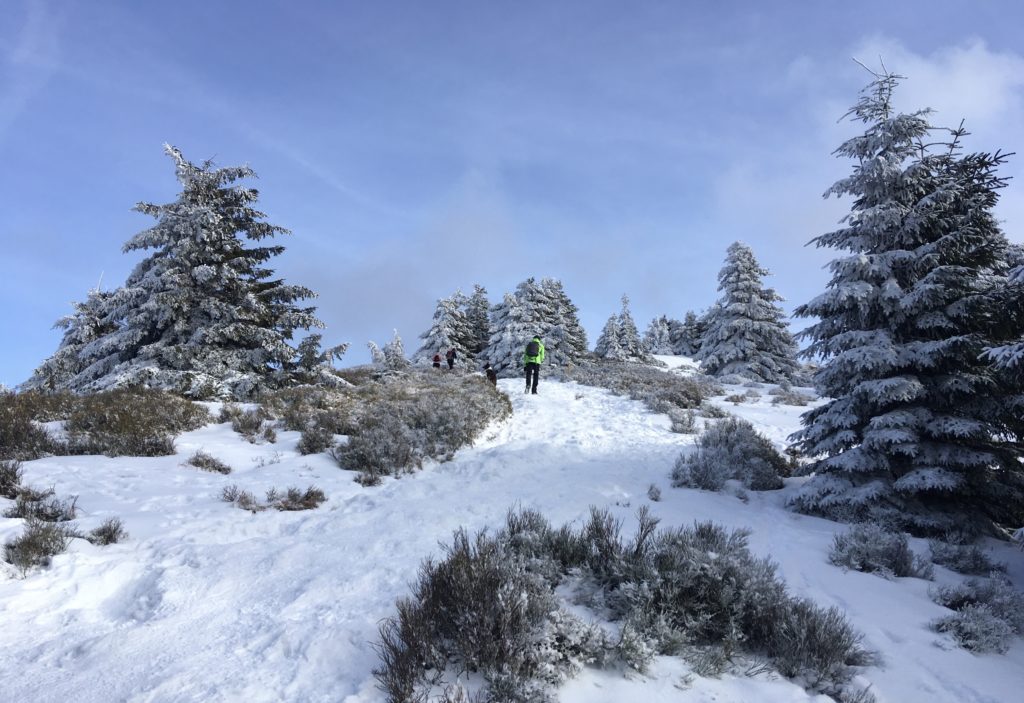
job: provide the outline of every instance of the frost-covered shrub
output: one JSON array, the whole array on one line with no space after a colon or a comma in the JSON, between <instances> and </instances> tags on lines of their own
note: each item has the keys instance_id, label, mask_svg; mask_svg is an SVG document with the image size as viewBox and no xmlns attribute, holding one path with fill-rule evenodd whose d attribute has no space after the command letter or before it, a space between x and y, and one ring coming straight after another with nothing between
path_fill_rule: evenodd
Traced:
<instances>
[{"instance_id":1,"label":"frost-covered shrub","mask_svg":"<svg viewBox=\"0 0 1024 703\"><path fill-rule=\"evenodd\" d=\"M1008 622L994 614L989 606L982 604L969 604L954 614L937 619L931 623L932 628L939 632L951 634L956 642L965 649L979 653L993 652L1003 654L1009 649L1009 644L1014 635L1014 630Z\"/></svg>"},{"instance_id":2,"label":"frost-covered shrub","mask_svg":"<svg viewBox=\"0 0 1024 703\"><path fill-rule=\"evenodd\" d=\"M11 499L15 499L20 491L22 478L23 474L20 462L15 460L0 460L0 497Z\"/></svg>"},{"instance_id":3,"label":"frost-covered shrub","mask_svg":"<svg viewBox=\"0 0 1024 703\"><path fill-rule=\"evenodd\" d=\"M384 475L397 475L420 467L425 459L449 460L460 447L470 444L489 423L511 414L511 406L507 397L482 378L458 374L432 374L429 369L411 371L401 378L370 384L356 390L356 411L347 443L331 451L340 467L361 472L360 482L371 485Z\"/></svg>"},{"instance_id":4,"label":"frost-covered shrub","mask_svg":"<svg viewBox=\"0 0 1024 703\"><path fill-rule=\"evenodd\" d=\"M205 408L179 396L167 392L138 389L120 389L80 397L67 420L66 429L69 436L68 446L63 450L73 454L104 454L108 456L161 456L174 454L173 436L183 432L197 429L209 422L210 416Z\"/></svg>"},{"instance_id":5,"label":"frost-covered shrub","mask_svg":"<svg viewBox=\"0 0 1024 703\"><path fill-rule=\"evenodd\" d=\"M700 488L707 490L720 490L728 479L735 479L751 490L773 490L783 487L781 476L789 475L789 466L786 460L774 447L769 440L758 434L750 423L735 417L712 425L698 438L696 451L679 456L672 473L673 485Z\"/></svg>"},{"instance_id":6,"label":"frost-covered shrub","mask_svg":"<svg viewBox=\"0 0 1024 703\"><path fill-rule=\"evenodd\" d=\"M54 444L47 432L36 424L40 415L39 400L44 394L2 392L0 396L0 460L30 460L42 457L53 452Z\"/></svg>"},{"instance_id":7,"label":"frost-covered shrub","mask_svg":"<svg viewBox=\"0 0 1024 703\"><path fill-rule=\"evenodd\" d=\"M275 488L268 489L263 503L252 492L241 489L236 485L229 485L222 490L221 499L226 502L234 504L238 508L256 513L272 508L281 511L298 511L315 509L328 499L322 490L315 486L310 486L304 490L294 487L288 487L283 494Z\"/></svg>"},{"instance_id":8,"label":"frost-covered shrub","mask_svg":"<svg viewBox=\"0 0 1024 703\"><path fill-rule=\"evenodd\" d=\"M331 448L334 443L334 434L329 428L319 424L315 424L302 431L297 447L298 451L303 455L315 454L323 452Z\"/></svg>"},{"instance_id":9,"label":"frost-covered shrub","mask_svg":"<svg viewBox=\"0 0 1024 703\"><path fill-rule=\"evenodd\" d=\"M929 562L916 556L910 548L905 534L891 531L875 524L861 524L855 526L845 534L836 534L828 557L833 564L859 571L878 574L884 577L915 577L927 579L932 578L932 568Z\"/></svg>"},{"instance_id":10,"label":"frost-covered shrub","mask_svg":"<svg viewBox=\"0 0 1024 703\"><path fill-rule=\"evenodd\" d=\"M685 410L674 408L667 412L671 422L671 431L675 433L686 434L693 434L697 432L696 414L694 410Z\"/></svg>"},{"instance_id":11,"label":"frost-covered shrub","mask_svg":"<svg viewBox=\"0 0 1024 703\"><path fill-rule=\"evenodd\" d=\"M770 390L768 395L772 396L772 405L806 406L815 399L812 396L795 391L792 387L784 384Z\"/></svg>"},{"instance_id":12,"label":"frost-covered shrub","mask_svg":"<svg viewBox=\"0 0 1024 703\"><path fill-rule=\"evenodd\" d=\"M105 546L120 542L126 539L128 535L124 528L121 520L117 518L109 518L103 522L100 526L92 530L87 534L86 539L93 544L100 546Z\"/></svg>"},{"instance_id":13,"label":"frost-covered shrub","mask_svg":"<svg viewBox=\"0 0 1024 703\"><path fill-rule=\"evenodd\" d=\"M650 500L657 502L661 500L661 491L659 487L655 484L651 484L648 489L647 493Z\"/></svg>"},{"instance_id":14,"label":"frost-covered shrub","mask_svg":"<svg viewBox=\"0 0 1024 703\"><path fill-rule=\"evenodd\" d=\"M310 486L304 490L293 487L289 487L283 495L275 496L276 500L271 500L269 496L267 502L273 507L281 511L298 511L315 509L328 499L322 489L315 486Z\"/></svg>"},{"instance_id":15,"label":"frost-covered shrub","mask_svg":"<svg viewBox=\"0 0 1024 703\"><path fill-rule=\"evenodd\" d=\"M986 551L975 545L964 545L952 544L937 540L929 540L932 561L959 573L969 575L987 575L994 571L1006 571L1005 563L994 562Z\"/></svg>"},{"instance_id":16,"label":"frost-covered shrub","mask_svg":"<svg viewBox=\"0 0 1024 703\"><path fill-rule=\"evenodd\" d=\"M768 658L781 672L811 683L816 689L831 691L848 678L848 668L870 660L857 635L840 613L790 596L770 561L757 559L748 551L745 531L731 532L709 522L661 532L645 508L640 511L638 533L627 542L620 535L620 523L606 511L592 509L589 521L577 531L567 525L555 530L536 511L509 512L504 529L471 538L460 529L444 561L423 563L413 597L399 600L397 615L384 623L378 648L382 665L374 672L391 701L425 700L431 688L449 685L448 672L478 672L486 683L486 701L551 701L553 687L587 663L602 667L627 666L642 672L656 654L683 654L696 668L712 673L723 671L736 653ZM586 593L585 603L620 625L618 636L612 637L600 627L584 624L559 607L554 588L567 582Z\"/></svg>"},{"instance_id":17,"label":"frost-covered shrub","mask_svg":"<svg viewBox=\"0 0 1024 703\"><path fill-rule=\"evenodd\" d=\"M1024 593L1016 589L1009 579L999 574L995 574L989 579L968 579L965 583L934 588L930 592L933 602L956 611L961 611L971 606L982 605L987 607L992 615L1008 623L1016 634L1024 635Z\"/></svg>"},{"instance_id":18,"label":"frost-covered shrub","mask_svg":"<svg viewBox=\"0 0 1024 703\"><path fill-rule=\"evenodd\" d=\"M5 517L26 519L45 522L65 522L73 520L77 513L77 495L67 499L59 499L52 488L41 491L22 487L15 500L15 505L4 513Z\"/></svg>"},{"instance_id":19,"label":"frost-covered shrub","mask_svg":"<svg viewBox=\"0 0 1024 703\"><path fill-rule=\"evenodd\" d=\"M227 474L231 473L231 467L206 452L199 450L188 459L186 463L197 468L207 471L223 474Z\"/></svg>"},{"instance_id":20,"label":"frost-covered shrub","mask_svg":"<svg viewBox=\"0 0 1024 703\"><path fill-rule=\"evenodd\" d=\"M64 552L75 534L74 530L67 525L31 519L26 524L24 534L4 544L4 560L20 570L23 576L34 566L48 566L52 556Z\"/></svg>"},{"instance_id":21,"label":"frost-covered shrub","mask_svg":"<svg viewBox=\"0 0 1024 703\"><path fill-rule=\"evenodd\" d=\"M710 402L703 402L700 406L700 411L702 416L709 419L723 419L728 418L731 416L729 412Z\"/></svg>"},{"instance_id":22,"label":"frost-covered shrub","mask_svg":"<svg viewBox=\"0 0 1024 703\"><path fill-rule=\"evenodd\" d=\"M644 402L653 412L667 413L674 409L688 410L700 407L704 397L713 394L718 388L710 381L672 374L646 365L616 362L600 361L595 363L575 367L566 371L566 378L582 384L604 388L618 395L622 395Z\"/></svg>"},{"instance_id":23,"label":"frost-covered shrub","mask_svg":"<svg viewBox=\"0 0 1024 703\"><path fill-rule=\"evenodd\" d=\"M234 431L244 437L251 443L255 443L258 436L262 434L264 430L265 422L270 419L269 413L261 406L254 409L244 410L234 405L225 405L221 412L221 421L230 421Z\"/></svg>"}]
</instances>

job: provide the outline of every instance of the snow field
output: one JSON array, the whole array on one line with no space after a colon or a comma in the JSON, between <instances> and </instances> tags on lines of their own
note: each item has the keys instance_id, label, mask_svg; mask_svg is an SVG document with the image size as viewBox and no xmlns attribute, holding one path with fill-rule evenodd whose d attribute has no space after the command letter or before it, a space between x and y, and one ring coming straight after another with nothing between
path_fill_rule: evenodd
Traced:
<instances>
[{"instance_id":1,"label":"snow field","mask_svg":"<svg viewBox=\"0 0 1024 703\"><path fill-rule=\"evenodd\" d=\"M928 582L845 572L827 563L828 547L841 525L788 512L782 506L787 491L750 495L748 505L729 495L670 488L669 476L674 460L695 438L670 433L668 417L647 413L642 404L593 388L541 380L539 395L524 395L520 378L498 382L511 399L515 413L449 461L367 490L325 455L301 456L295 450L298 433L280 431L277 444L250 445L223 423L179 436L176 456L153 458L57 457L25 463L25 482L35 486L54 485L60 496L79 495L80 529L90 529L109 516L121 517L130 536L126 542L99 549L79 539L48 568L23 580L0 575L0 617L4 632L0 661L4 700L17 701L384 701L370 672L378 662L372 647L380 620L393 614L395 599L407 595L422 558L435 555L459 525L474 531L499 524L510 506L539 509L554 524L584 521L591 505L610 508L631 534L636 509L646 504L665 526L707 520L750 529L752 551L774 558L793 593L844 609L883 662L862 672L881 702L1014 701L1024 680L1024 645L1018 640L1006 656L973 656L927 628L927 622L946 611L929 601ZM662 657L646 676L586 670L559 693L563 703L618 701L826 701L788 681L767 675L686 680L686 664ZM312 512L250 514L220 501L220 491L232 483L261 497L268 488L320 486L329 501ZM766 391L758 401L739 405L716 401L778 442L796 427L801 408L771 405ZM199 448L233 466L232 475L209 474L183 464ZM995 557L1011 563L1011 577L1024 583L1019 553L1001 547ZM20 534L22 521L0 518L0 540ZM651 482L662 488L662 500L652 504L645 495ZM961 578L937 567L939 580Z\"/></svg>"}]
</instances>

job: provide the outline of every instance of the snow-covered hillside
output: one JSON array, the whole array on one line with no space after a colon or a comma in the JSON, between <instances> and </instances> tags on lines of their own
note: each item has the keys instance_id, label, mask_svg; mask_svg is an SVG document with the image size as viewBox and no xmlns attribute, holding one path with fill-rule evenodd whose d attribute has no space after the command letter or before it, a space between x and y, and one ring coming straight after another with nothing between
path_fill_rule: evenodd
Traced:
<instances>
[{"instance_id":1,"label":"snow-covered hillside","mask_svg":"<svg viewBox=\"0 0 1024 703\"><path fill-rule=\"evenodd\" d=\"M536 508L556 524L585 520L591 506L608 507L631 532L637 508L646 504L665 526L707 520L750 529L752 551L773 557L793 593L842 608L882 661L860 673L880 702L991 703L1018 700L1024 679L1024 642L1016 640L1007 655L971 655L926 626L945 611L928 598L929 582L841 571L826 559L833 535L845 526L788 512L782 506L788 490L749 494L748 504L730 495L670 487L669 474L677 455L693 446L694 436L669 433L670 419L603 390L542 380L539 396L523 395L519 379L499 382L512 401L514 415L448 462L366 489L325 455L301 456L295 449L299 433L279 432L276 444L249 444L226 424L207 426L177 438L177 456L153 458L56 457L25 463L25 483L79 496L80 528L88 530L112 515L123 519L130 539L102 549L79 539L47 569L21 579L11 568L0 577L0 699L21 702L194 701L384 701L371 672L378 660L372 647L380 620L393 614L395 599L407 594L422 559L436 554L459 525L474 530L499 525L510 506ZM684 663L663 657L646 676L586 670L560 690L563 703L630 701L715 701L719 703L827 701L778 676L688 680ZM232 483L260 495L268 489L317 484L329 500L313 511L248 513L221 501L221 490ZM715 399L723 408L754 423L758 430L778 443L797 427L801 407L772 406L767 396L738 405ZM234 468L229 476L203 472L184 464L200 448ZM992 545L1017 585L1024 584L1024 557L1007 545ZM0 541L17 536L23 521L0 517ZM937 582L963 578L937 567ZM659 503L647 498L651 483L662 489Z\"/></svg>"}]
</instances>

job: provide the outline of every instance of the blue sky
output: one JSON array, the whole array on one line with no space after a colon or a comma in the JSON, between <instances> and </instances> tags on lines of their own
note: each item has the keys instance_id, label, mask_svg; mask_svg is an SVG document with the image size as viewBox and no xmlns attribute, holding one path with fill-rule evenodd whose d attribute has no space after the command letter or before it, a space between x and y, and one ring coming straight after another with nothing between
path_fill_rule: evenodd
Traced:
<instances>
[{"instance_id":1,"label":"blue sky","mask_svg":"<svg viewBox=\"0 0 1024 703\"><path fill-rule=\"evenodd\" d=\"M641 329L654 316L704 308L716 299L716 276L729 243L738 239L751 245L789 309L823 290L830 253L803 246L810 238L833 228L850 204L820 197L851 166L830 153L859 126L839 120L869 77L850 57L908 76L897 99L903 109L933 106L937 124L955 125L965 117L970 150L1024 151L1024 6L1017 2L518 2L174 2L5 0L0 30L0 227L4 253L0 281L0 383L15 385L55 348L61 335L50 327L94 286L119 286L142 254L122 255L122 244L152 221L130 209L137 201L173 201L178 187L162 143L176 144L190 160L252 165L268 221L292 230L276 268L289 281L314 288L327 342L352 342L346 363L367 362L366 340L387 341L396 327L411 352L430 321L436 299L481 282L495 301L529 275L561 277L593 340L626 292ZM998 210L1012 241L1024 239L1024 156L1017 156L1002 173L1013 177Z\"/></svg>"}]
</instances>

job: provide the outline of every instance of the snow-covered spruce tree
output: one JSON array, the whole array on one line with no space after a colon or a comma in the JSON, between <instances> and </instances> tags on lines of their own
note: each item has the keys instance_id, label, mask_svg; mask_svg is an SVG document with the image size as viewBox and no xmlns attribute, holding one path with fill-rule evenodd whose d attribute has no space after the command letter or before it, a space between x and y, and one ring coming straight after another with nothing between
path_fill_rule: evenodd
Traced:
<instances>
[{"instance_id":1,"label":"snow-covered spruce tree","mask_svg":"<svg viewBox=\"0 0 1024 703\"><path fill-rule=\"evenodd\" d=\"M769 272L758 264L751 249L741 242L736 242L728 247L725 263L718 276L722 296L717 302L701 340L698 357L705 373L720 376L736 374L757 382L778 383L792 379L799 367L795 358L796 346L783 321L785 312L774 303L782 299L774 290L763 287L762 278Z\"/></svg>"},{"instance_id":2,"label":"snow-covered spruce tree","mask_svg":"<svg viewBox=\"0 0 1024 703\"><path fill-rule=\"evenodd\" d=\"M113 293L96 288L90 291L85 301L74 303L74 313L59 320L53 327L65 329L58 350L37 368L30 379L21 385L21 390L40 390L51 391L70 388L73 380L84 369L84 363L80 355L81 350L90 343L116 329L116 324L107 320L109 303Z\"/></svg>"},{"instance_id":3,"label":"snow-covered spruce tree","mask_svg":"<svg viewBox=\"0 0 1024 703\"><path fill-rule=\"evenodd\" d=\"M644 348L649 354L668 355L674 354L673 346L671 342L671 330L670 325L671 321L664 315L659 317L652 319L646 330L642 341Z\"/></svg>"},{"instance_id":4,"label":"snow-covered spruce tree","mask_svg":"<svg viewBox=\"0 0 1024 703\"><path fill-rule=\"evenodd\" d=\"M516 375L522 368L522 354L528 341L535 335L540 336L545 346L544 368L557 369L579 364L588 351L586 334L578 320L577 309L565 292L562 283L557 279L545 278L538 282L532 277L519 284L513 294L507 294L502 302L492 307L490 343L482 356L503 376Z\"/></svg>"},{"instance_id":5,"label":"snow-covered spruce tree","mask_svg":"<svg viewBox=\"0 0 1024 703\"><path fill-rule=\"evenodd\" d=\"M648 361L650 356L645 350L636 325L629 309L629 297L623 293L621 300L622 307L618 317L619 345L626 360Z\"/></svg>"},{"instance_id":6,"label":"snow-covered spruce tree","mask_svg":"<svg viewBox=\"0 0 1024 703\"><path fill-rule=\"evenodd\" d=\"M385 368L392 371L400 371L409 367L411 363L405 356L403 341L395 328L392 340L383 347L382 354Z\"/></svg>"},{"instance_id":7,"label":"snow-covered spruce tree","mask_svg":"<svg viewBox=\"0 0 1024 703\"><path fill-rule=\"evenodd\" d=\"M466 320L468 327L470 340L466 345L470 353L475 357L481 354L488 345L490 336L490 322L489 318L490 304L488 300L486 288L475 283L473 293L466 301L464 307Z\"/></svg>"},{"instance_id":8,"label":"snow-covered spruce tree","mask_svg":"<svg viewBox=\"0 0 1024 703\"><path fill-rule=\"evenodd\" d=\"M383 369L386 364L386 359L383 352L376 342L369 340L367 345L371 358L371 364L376 368Z\"/></svg>"},{"instance_id":9,"label":"snow-covered spruce tree","mask_svg":"<svg viewBox=\"0 0 1024 703\"><path fill-rule=\"evenodd\" d=\"M594 354L599 358L616 361L624 361L626 357L620 345L620 340L619 315L613 314L607 321L595 344Z\"/></svg>"},{"instance_id":10,"label":"snow-covered spruce tree","mask_svg":"<svg viewBox=\"0 0 1024 703\"><path fill-rule=\"evenodd\" d=\"M517 375L522 369L522 354L526 344L536 332L532 323L527 317L523 305L515 294L506 293L502 301L494 306L491 311L491 334L488 346L483 355L486 360L490 362L498 375L504 377Z\"/></svg>"},{"instance_id":11,"label":"snow-covered spruce tree","mask_svg":"<svg viewBox=\"0 0 1024 703\"><path fill-rule=\"evenodd\" d=\"M423 342L420 348L412 357L413 363L422 366L429 366L435 354L440 354L443 359L448 349L455 348L457 355L457 365L461 367L467 366L471 357L467 344L471 339L470 330L463 307L466 301L465 296L458 290L452 297L438 299L436 306L431 327L419 336Z\"/></svg>"},{"instance_id":12,"label":"snow-covered spruce tree","mask_svg":"<svg viewBox=\"0 0 1024 703\"><path fill-rule=\"evenodd\" d=\"M804 355L822 360L814 379L819 392L834 399L802 416L803 429L793 436L804 455L822 457L810 467L817 473L792 500L796 509L835 518L884 522L921 534L979 525L992 511L998 488L1020 474L1020 433L1011 424L991 367L982 356L995 314L986 293L1005 285L1007 243L991 213L1001 181L993 173L1001 158L984 155L959 156L954 143L934 152L924 143L932 130L925 111L895 114L890 100L899 77L886 73L875 78L851 113L868 126L864 134L846 141L835 153L855 159L853 173L832 186L825 195L851 195L855 200L842 228L813 239L815 245L848 252L830 263L832 278L826 292L796 310L798 316L820 319L800 334L811 342Z\"/></svg>"},{"instance_id":13,"label":"snow-covered spruce tree","mask_svg":"<svg viewBox=\"0 0 1024 703\"><path fill-rule=\"evenodd\" d=\"M553 278L543 278L540 283L541 299L545 301L543 307L539 308L538 321L546 349L545 365L562 368L577 365L585 358L588 352L588 342L586 333L578 319L578 309L568 296L561 281Z\"/></svg>"},{"instance_id":14,"label":"snow-covered spruce tree","mask_svg":"<svg viewBox=\"0 0 1024 703\"><path fill-rule=\"evenodd\" d=\"M307 343L301 359L290 341L295 331L324 326L314 315L314 307L299 307L295 302L316 296L311 290L275 279L265 263L285 250L282 246L250 245L288 231L263 221L265 215L254 208L259 192L234 183L256 175L249 167L214 168L210 161L198 166L186 160L178 149L167 145L164 149L174 161L182 192L174 202L163 205L140 203L135 210L153 216L158 223L127 241L123 251L152 250L105 303L104 333L81 348L78 354L83 369L63 386L70 391L94 391L112 387L138 385L176 391L190 396L248 398L262 388L271 388L310 376L303 360L339 356L344 348L338 347L314 354Z\"/></svg>"},{"instance_id":15,"label":"snow-covered spruce tree","mask_svg":"<svg viewBox=\"0 0 1024 703\"><path fill-rule=\"evenodd\" d=\"M700 340L706 328L706 322L692 311L687 311L683 321L670 320L670 340L674 354L682 356L695 357L699 353L700 345Z\"/></svg>"}]
</instances>

